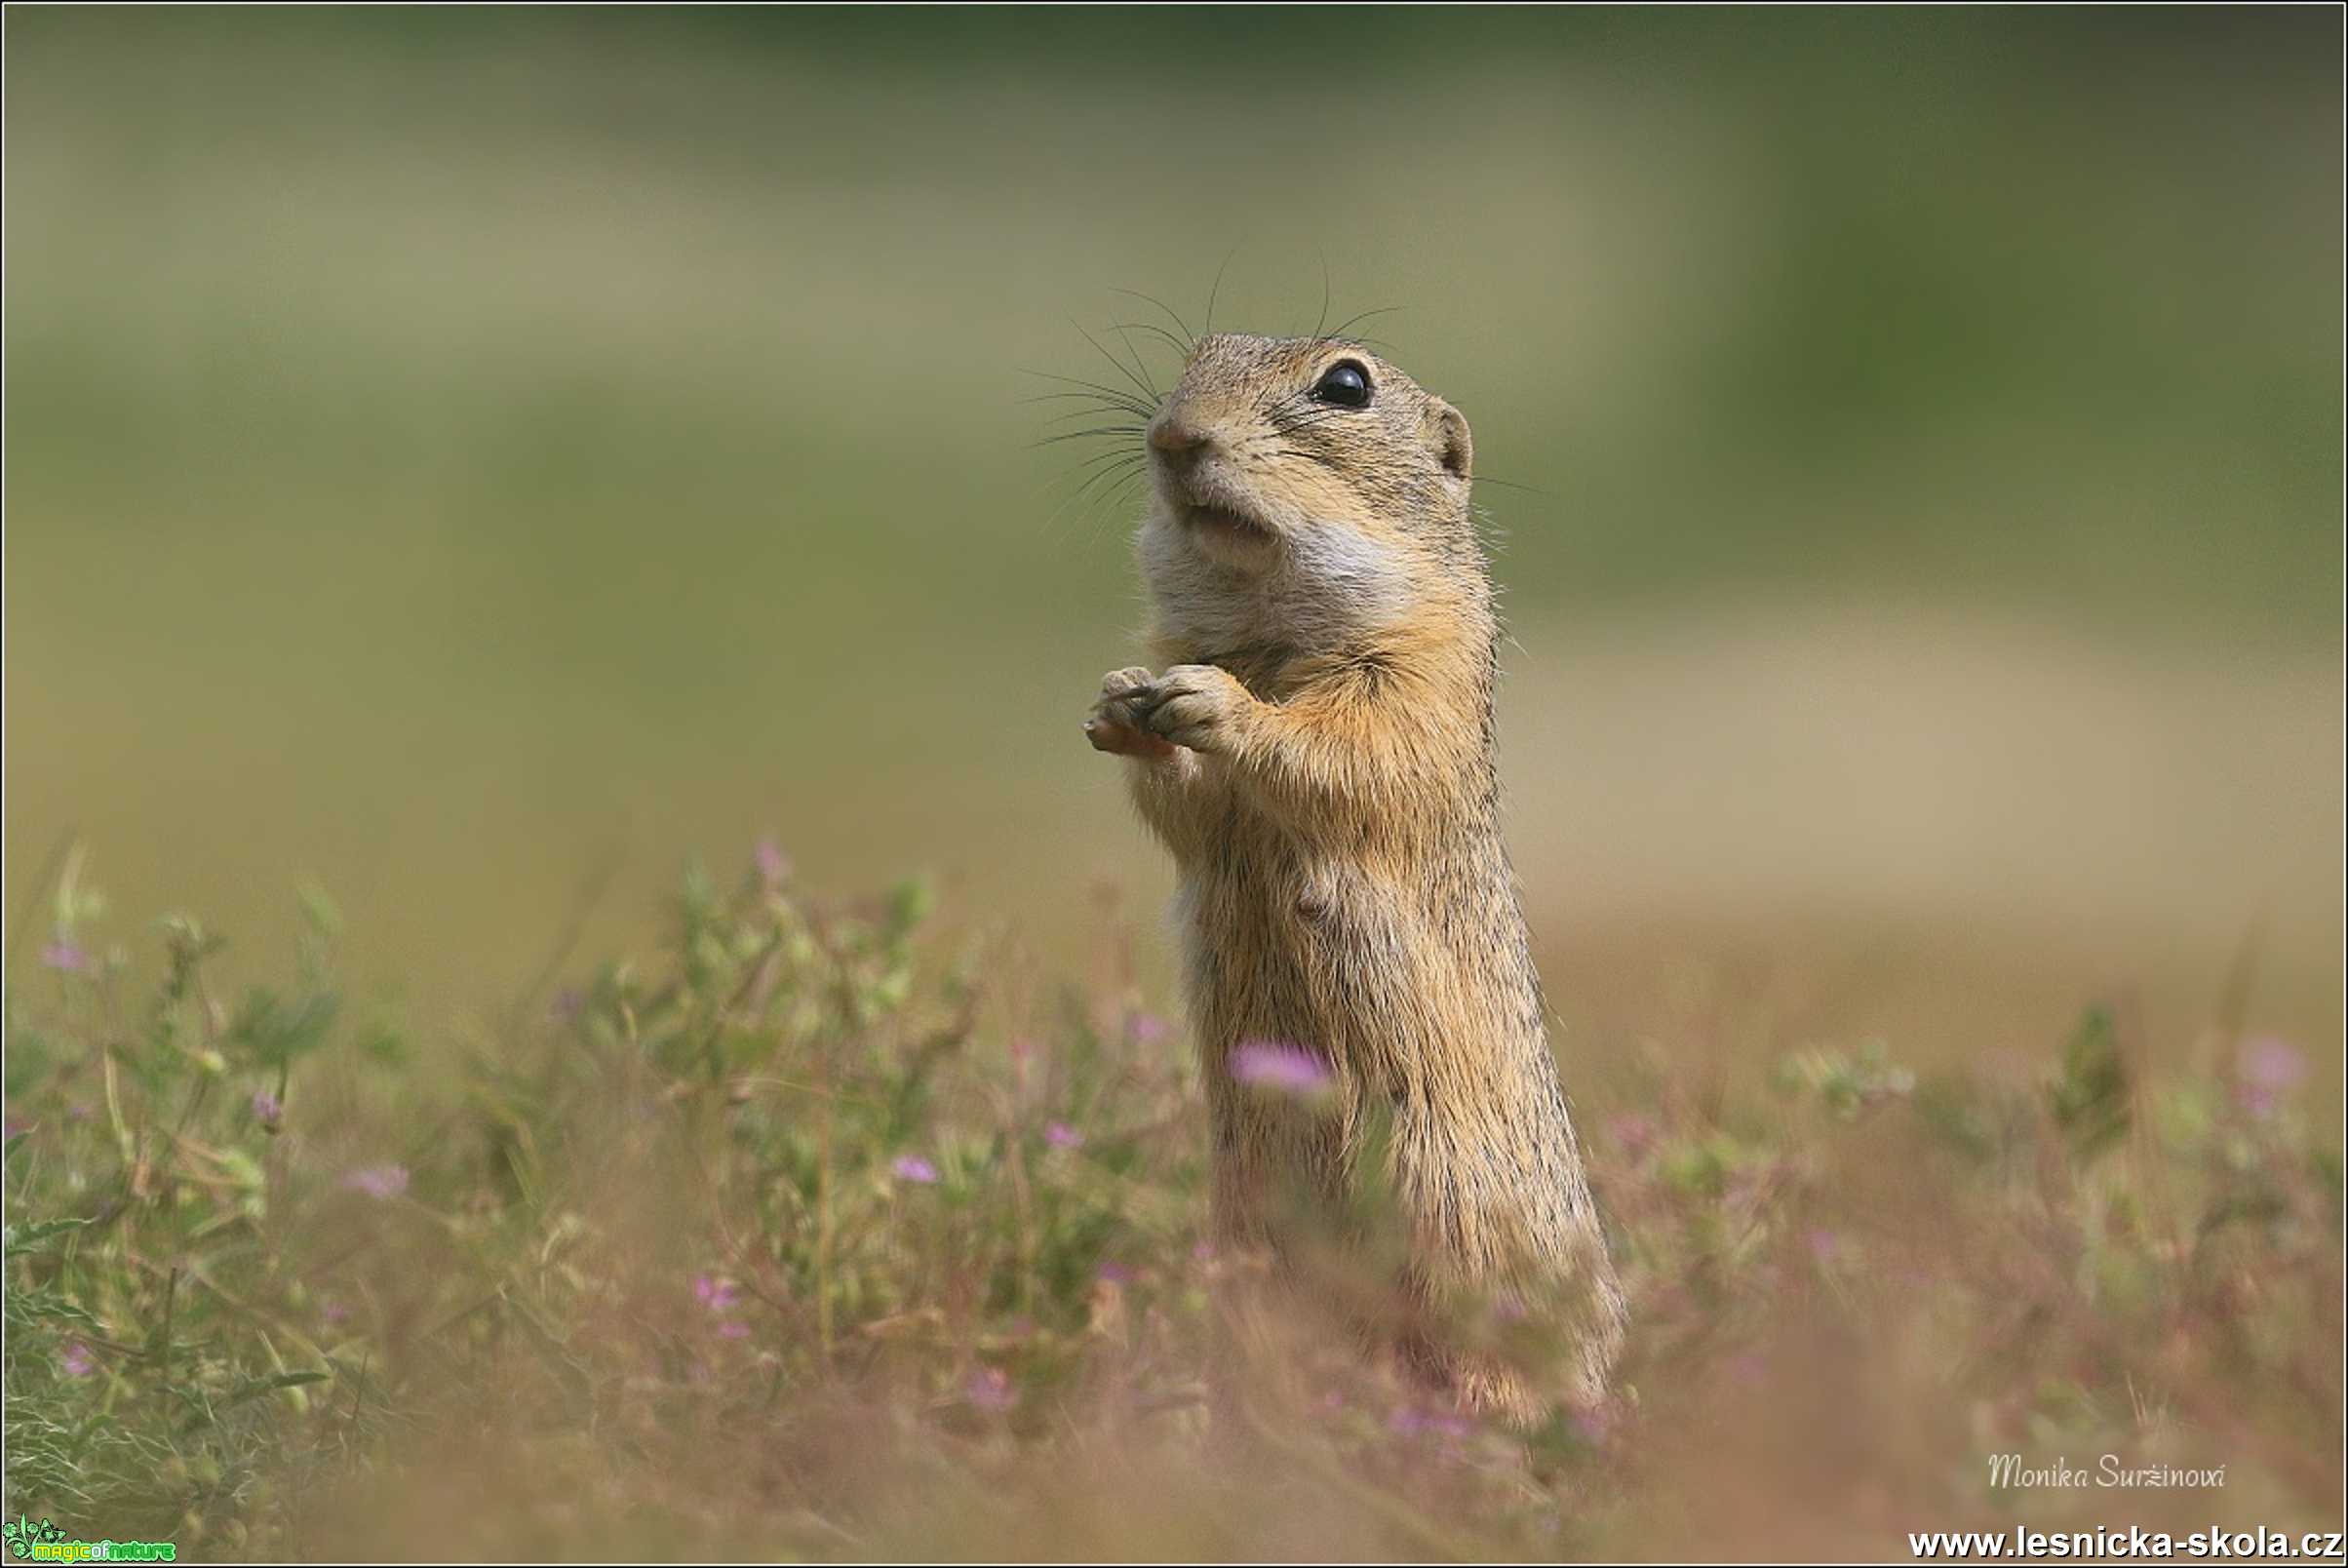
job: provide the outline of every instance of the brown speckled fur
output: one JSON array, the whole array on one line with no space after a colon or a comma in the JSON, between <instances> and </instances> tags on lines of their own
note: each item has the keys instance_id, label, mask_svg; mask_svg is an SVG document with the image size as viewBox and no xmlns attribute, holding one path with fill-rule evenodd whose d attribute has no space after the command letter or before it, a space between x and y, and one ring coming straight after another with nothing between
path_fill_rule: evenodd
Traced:
<instances>
[{"instance_id":1,"label":"brown speckled fur","mask_svg":"<svg viewBox=\"0 0 2348 1568\"><path fill-rule=\"evenodd\" d=\"M1574 1337L1570 1363L1554 1381L1436 1344L1405 1348L1467 1402L1519 1423L1538 1418L1555 1392L1595 1400L1622 1334L1623 1309L1544 1026L1544 1006L1501 831L1492 726L1497 630L1488 572L1471 518L1469 431L1458 412L1354 343L1223 334L1200 339L1148 430L1155 498L1136 543L1154 609L1150 645L1161 674L1134 668L1108 676L1087 731L1097 748L1125 754L1136 804L1176 858L1189 995L1211 1102L1217 1232L1228 1243L1279 1245L1272 1194L1295 1186L1341 1200L1376 1122L1390 1127L1386 1176L1409 1225L1406 1297L1512 1293L1559 1312ZM1254 1039L1292 1042L1321 1057L1335 1080L1334 1110L1313 1117L1233 1082L1227 1065L1235 1046ZM1318 377L1350 360L1373 383L1367 408L1339 408L1311 398Z\"/></svg>"}]
</instances>

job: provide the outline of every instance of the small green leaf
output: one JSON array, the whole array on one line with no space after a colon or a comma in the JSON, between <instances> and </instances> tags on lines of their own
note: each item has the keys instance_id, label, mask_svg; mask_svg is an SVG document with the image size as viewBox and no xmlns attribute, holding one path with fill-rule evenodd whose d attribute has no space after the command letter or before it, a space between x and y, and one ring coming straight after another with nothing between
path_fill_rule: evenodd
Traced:
<instances>
[{"instance_id":1,"label":"small green leaf","mask_svg":"<svg viewBox=\"0 0 2348 1568\"><path fill-rule=\"evenodd\" d=\"M51 1237L80 1229L89 1223L85 1218L72 1217L40 1222L21 1228L11 1226L6 1229L5 1256L14 1257L33 1250L36 1244Z\"/></svg>"},{"instance_id":2,"label":"small green leaf","mask_svg":"<svg viewBox=\"0 0 2348 1568\"><path fill-rule=\"evenodd\" d=\"M331 1374L321 1371L295 1371L276 1374L268 1377L248 1380L230 1392L221 1402L222 1406L233 1406L280 1390L327 1381Z\"/></svg>"},{"instance_id":3,"label":"small green leaf","mask_svg":"<svg viewBox=\"0 0 2348 1568\"><path fill-rule=\"evenodd\" d=\"M2053 1117L2064 1132L2076 1156L2084 1160L2101 1153L2126 1133L2131 1121L2130 1080L2119 1047L2116 1025L2108 1007L2091 1007L2067 1043L2049 1092Z\"/></svg>"}]
</instances>

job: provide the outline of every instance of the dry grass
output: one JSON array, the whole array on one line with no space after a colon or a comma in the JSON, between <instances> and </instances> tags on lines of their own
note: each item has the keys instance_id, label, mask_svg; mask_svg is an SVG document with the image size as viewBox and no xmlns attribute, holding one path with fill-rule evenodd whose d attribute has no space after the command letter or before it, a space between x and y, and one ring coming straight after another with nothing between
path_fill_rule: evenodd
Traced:
<instances>
[{"instance_id":1,"label":"dry grass","mask_svg":"<svg viewBox=\"0 0 2348 1568\"><path fill-rule=\"evenodd\" d=\"M9 996L9 1509L116 1537L174 1538L196 1556L1883 1556L1914 1529L1973 1525L2336 1526L2341 1434L2341 1191L2337 1132L2304 1053L2231 1024L2213 1072L2165 1066L2135 1012L2095 1007L2022 1052L1925 1071L1781 1001L1801 976L1730 961L1711 970L1708 1013L1752 1071L1689 1071L1659 1043L1622 1053L1583 1112L1636 1318L1618 1407L1565 1414L1528 1441L1474 1426L1308 1328L1247 1382L1263 1392L1244 1419L1206 1416L1221 1292L1254 1264L1199 1248L1201 1136L1182 1042L1136 988L1130 932L1110 917L1090 979L1068 985L1005 944L925 940L920 888L854 903L805 897L767 865L724 890L694 881L658 962L616 966L469 1042L403 1042L338 997L332 911L316 903L295 972L267 999L207 994L208 943L183 925L159 993L98 959L78 864L60 893L59 938ZM1993 1490L1987 1457L2226 1466L2222 1489L2061 1493ZM1537 1359L1538 1327L1505 1341Z\"/></svg>"}]
</instances>

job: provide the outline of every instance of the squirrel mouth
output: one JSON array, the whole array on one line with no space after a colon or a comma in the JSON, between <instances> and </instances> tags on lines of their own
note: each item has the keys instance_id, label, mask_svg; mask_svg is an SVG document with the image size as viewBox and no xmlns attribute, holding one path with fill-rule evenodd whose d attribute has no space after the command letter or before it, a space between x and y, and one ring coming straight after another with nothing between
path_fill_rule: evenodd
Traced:
<instances>
[{"instance_id":1,"label":"squirrel mouth","mask_svg":"<svg viewBox=\"0 0 2348 1568\"><path fill-rule=\"evenodd\" d=\"M1184 509L1185 520L1194 529L1230 537L1269 539L1272 531L1254 519L1225 507L1193 504Z\"/></svg>"}]
</instances>

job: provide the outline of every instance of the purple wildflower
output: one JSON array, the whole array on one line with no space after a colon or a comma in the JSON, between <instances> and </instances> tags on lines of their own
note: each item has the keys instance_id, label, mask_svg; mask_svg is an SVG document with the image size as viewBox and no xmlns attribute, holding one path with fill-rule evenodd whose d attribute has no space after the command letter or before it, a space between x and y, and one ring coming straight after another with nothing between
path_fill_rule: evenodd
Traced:
<instances>
[{"instance_id":1,"label":"purple wildflower","mask_svg":"<svg viewBox=\"0 0 2348 1568\"><path fill-rule=\"evenodd\" d=\"M1054 1120L1047 1124L1044 1135L1046 1141L1051 1147L1072 1150L1081 1147L1085 1141L1083 1134L1064 1121Z\"/></svg>"},{"instance_id":2,"label":"purple wildflower","mask_svg":"<svg viewBox=\"0 0 2348 1568\"><path fill-rule=\"evenodd\" d=\"M1012 1388L1007 1374L999 1368L982 1367L973 1371L965 1385L965 1395L969 1403L976 1408L993 1411L1008 1411L1017 1401L1017 1392Z\"/></svg>"},{"instance_id":3,"label":"purple wildflower","mask_svg":"<svg viewBox=\"0 0 2348 1568\"><path fill-rule=\"evenodd\" d=\"M723 1313L730 1310L739 1300L737 1288L732 1284L705 1274L694 1276L693 1291L696 1301L713 1312Z\"/></svg>"},{"instance_id":4,"label":"purple wildflower","mask_svg":"<svg viewBox=\"0 0 2348 1568\"><path fill-rule=\"evenodd\" d=\"M330 1325L339 1324L349 1319L350 1312L348 1307L337 1301L329 1301L321 1304L320 1314L323 1321Z\"/></svg>"},{"instance_id":5,"label":"purple wildflower","mask_svg":"<svg viewBox=\"0 0 2348 1568\"><path fill-rule=\"evenodd\" d=\"M2270 1035L2248 1041L2242 1047L2237 1064L2238 1099L2245 1109L2259 1117L2271 1115L2283 1094L2296 1086L2306 1076L2306 1062L2302 1051L2288 1041Z\"/></svg>"},{"instance_id":6,"label":"purple wildflower","mask_svg":"<svg viewBox=\"0 0 2348 1568\"><path fill-rule=\"evenodd\" d=\"M1308 1051L1291 1044L1259 1040L1240 1043L1231 1054L1230 1071L1237 1081L1299 1097L1317 1093L1331 1082L1327 1067Z\"/></svg>"},{"instance_id":7,"label":"purple wildflower","mask_svg":"<svg viewBox=\"0 0 2348 1568\"><path fill-rule=\"evenodd\" d=\"M259 1089L253 1094L250 1104L254 1117L264 1125L274 1129L281 1119L283 1108L280 1099L267 1089Z\"/></svg>"},{"instance_id":8,"label":"purple wildflower","mask_svg":"<svg viewBox=\"0 0 2348 1568\"><path fill-rule=\"evenodd\" d=\"M1120 1285L1132 1282L1136 1277L1134 1271L1127 1267L1113 1261L1100 1265L1096 1272L1096 1278L1102 1281Z\"/></svg>"},{"instance_id":9,"label":"purple wildflower","mask_svg":"<svg viewBox=\"0 0 2348 1568\"><path fill-rule=\"evenodd\" d=\"M68 1377L79 1378L88 1376L96 1369L96 1363L87 1346L78 1340L65 1344L59 1357L59 1369Z\"/></svg>"},{"instance_id":10,"label":"purple wildflower","mask_svg":"<svg viewBox=\"0 0 2348 1568\"><path fill-rule=\"evenodd\" d=\"M387 1200L404 1195L409 1187L410 1173L403 1164L380 1164L354 1168L343 1177L342 1185L347 1189L363 1193L377 1199Z\"/></svg>"},{"instance_id":11,"label":"purple wildflower","mask_svg":"<svg viewBox=\"0 0 2348 1568\"><path fill-rule=\"evenodd\" d=\"M1456 1412L1437 1409L1426 1411L1410 1405L1395 1408L1389 1415L1388 1425L1389 1431L1399 1435L1435 1435L1462 1440L1474 1432L1473 1423Z\"/></svg>"},{"instance_id":12,"label":"purple wildflower","mask_svg":"<svg viewBox=\"0 0 2348 1568\"><path fill-rule=\"evenodd\" d=\"M934 1184L940 1178L937 1169L929 1160L917 1156L908 1155L899 1156L892 1161L891 1171L901 1180L920 1184Z\"/></svg>"},{"instance_id":13,"label":"purple wildflower","mask_svg":"<svg viewBox=\"0 0 2348 1568\"><path fill-rule=\"evenodd\" d=\"M1151 1013L1135 1013L1128 1020L1128 1033L1133 1042L1146 1046L1157 1044L1169 1037L1172 1031L1166 1020Z\"/></svg>"},{"instance_id":14,"label":"purple wildflower","mask_svg":"<svg viewBox=\"0 0 2348 1568\"><path fill-rule=\"evenodd\" d=\"M1589 1444L1604 1445L1614 1426L1613 1414L1603 1405L1593 1405L1575 1412L1570 1419L1570 1426L1577 1435Z\"/></svg>"},{"instance_id":15,"label":"purple wildflower","mask_svg":"<svg viewBox=\"0 0 2348 1568\"><path fill-rule=\"evenodd\" d=\"M78 945L66 940L59 940L46 945L41 951L41 960L44 965L61 971L79 972L88 969L90 961L88 956Z\"/></svg>"},{"instance_id":16,"label":"purple wildflower","mask_svg":"<svg viewBox=\"0 0 2348 1568\"><path fill-rule=\"evenodd\" d=\"M1612 1117L1608 1124L1611 1137L1628 1158L1638 1159L1655 1145L1659 1133L1654 1121L1646 1117L1634 1114L1623 1114Z\"/></svg>"},{"instance_id":17,"label":"purple wildflower","mask_svg":"<svg viewBox=\"0 0 2348 1568\"><path fill-rule=\"evenodd\" d=\"M773 836L767 835L759 839L754 851L755 863L763 881L770 887L778 885L788 878L793 864L781 850Z\"/></svg>"},{"instance_id":18,"label":"purple wildflower","mask_svg":"<svg viewBox=\"0 0 2348 1568\"><path fill-rule=\"evenodd\" d=\"M739 1340L748 1338L751 1331L748 1324L738 1319L728 1319L719 1325L718 1332L721 1337L730 1340Z\"/></svg>"}]
</instances>

